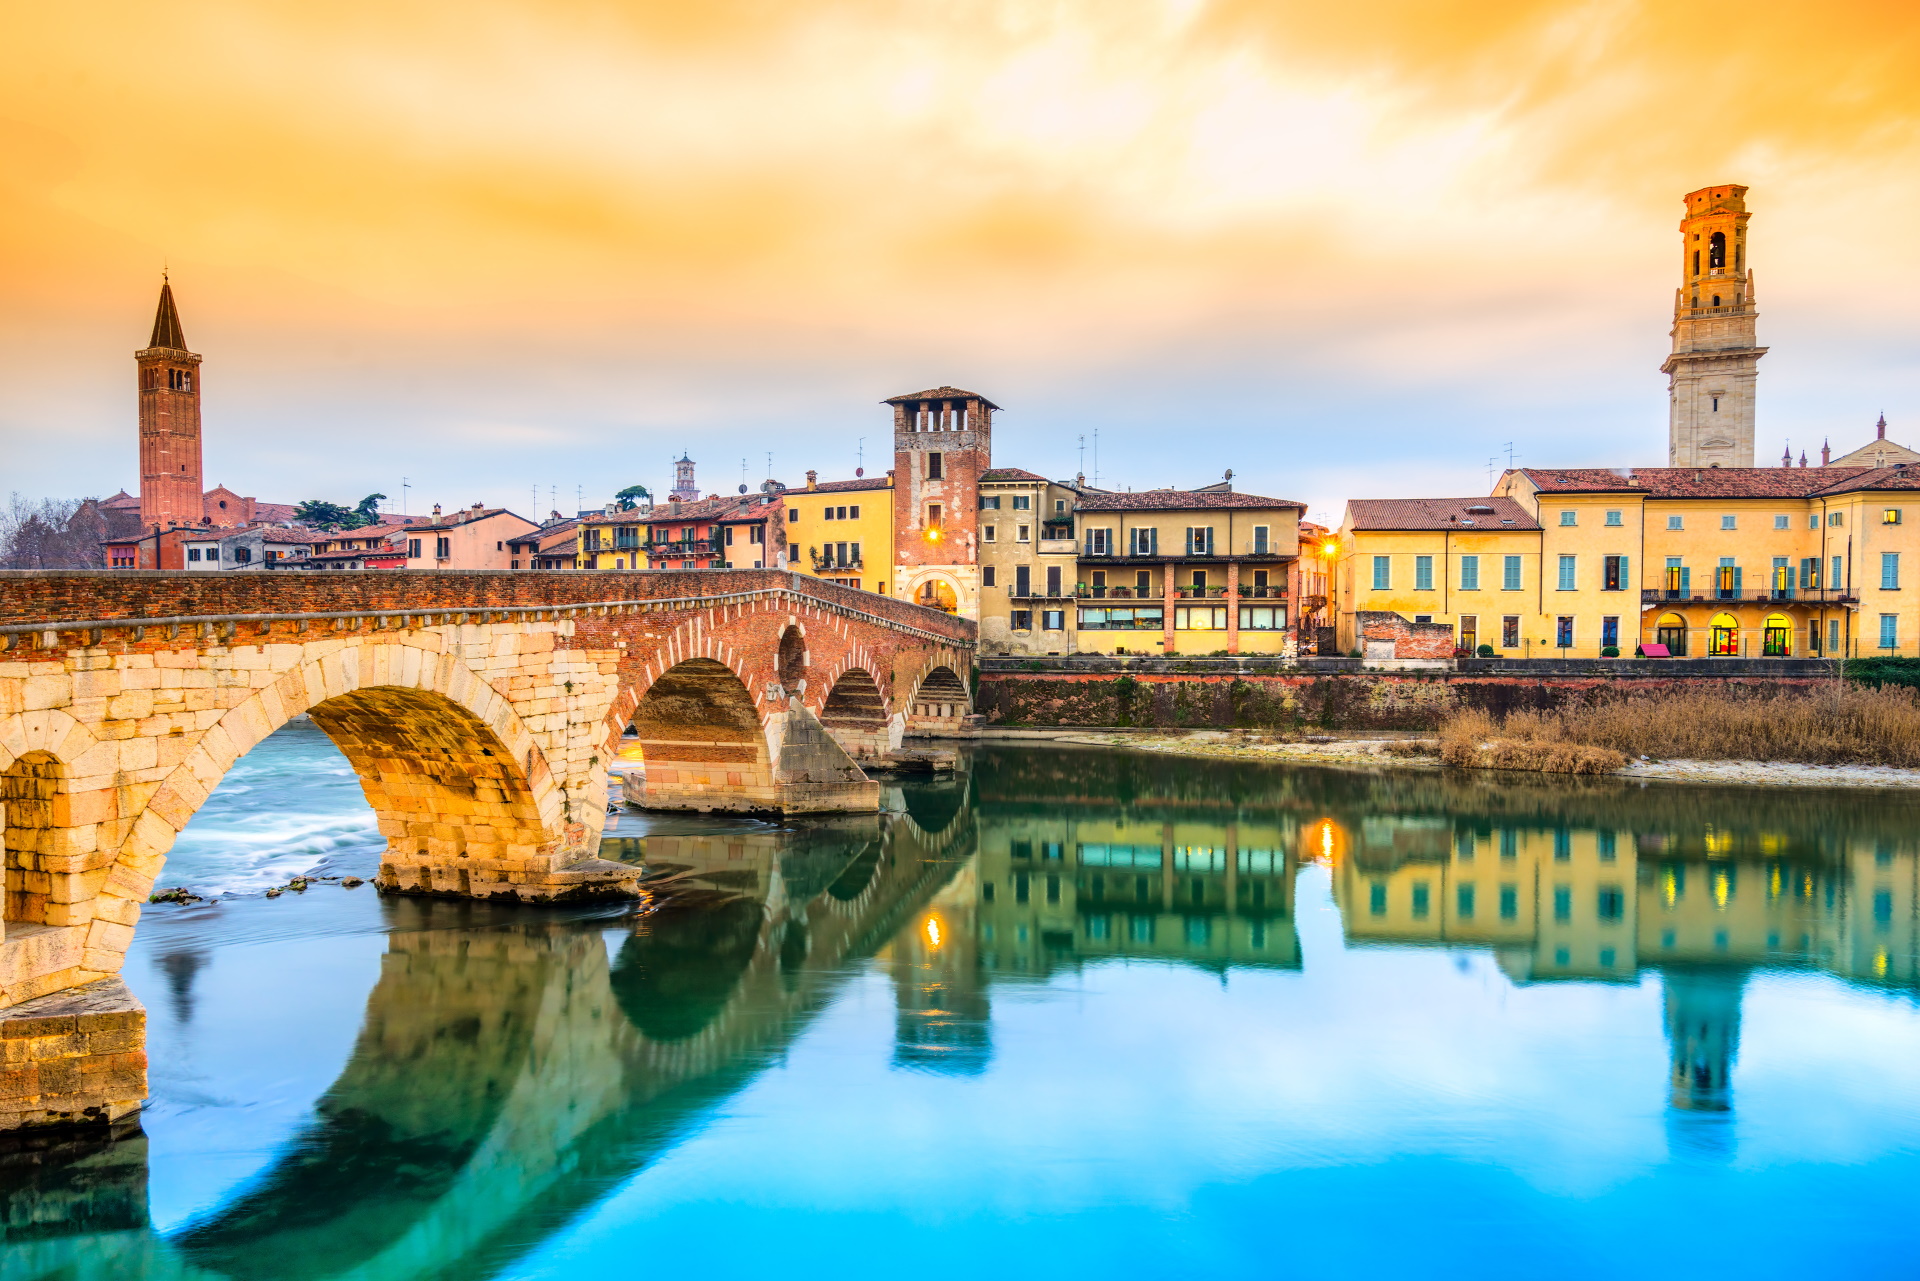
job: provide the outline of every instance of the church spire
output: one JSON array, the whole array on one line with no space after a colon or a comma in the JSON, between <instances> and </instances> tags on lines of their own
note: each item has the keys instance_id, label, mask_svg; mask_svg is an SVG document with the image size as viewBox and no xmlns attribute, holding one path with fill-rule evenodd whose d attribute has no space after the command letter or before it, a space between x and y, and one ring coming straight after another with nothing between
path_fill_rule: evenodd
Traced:
<instances>
[{"instance_id":1,"label":"church spire","mask_svg":"<svg viewBox=\"0 0 1920 1281\"><path fill-rule=\"evenodd\" d=\"M183 351L188 350L169 282L164 278L149 347Z\"/></svg>"},{"instance_id":2,"label":"church spire","mask_svg":"<svg viewBox=\"0 0 1920 1281\"><path fill-rule=\"evenodd\" d=\"M1886 435L1886 421L1883 411L1878 418L1876 439L1885 439Z\"/></svg>"}]
</instances>

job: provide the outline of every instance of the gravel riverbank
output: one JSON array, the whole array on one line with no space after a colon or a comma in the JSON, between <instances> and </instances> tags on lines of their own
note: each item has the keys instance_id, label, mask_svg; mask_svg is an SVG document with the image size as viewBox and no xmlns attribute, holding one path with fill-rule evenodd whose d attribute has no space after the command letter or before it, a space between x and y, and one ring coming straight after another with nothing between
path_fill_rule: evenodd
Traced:
<instances>
[{"instance_id":1,"label":"gravel riverbank","mask_svg":"<svg viewBox=\"0 0 1920 1281\"><path fill-rule=\"evenodd\" d=\"M1333 737L1317 742L1269 742L1221 731L1182 733L1107 732L1096 730L1017 732L1019 739L1120 747L1190 756L1321 766L1423 769L1440 768L1436 757L1391 755L1390 746L1421 737L1417 735L1370 737ZM1780 787L1920 788L1920 770L1864 765L1831 766L1784 762L1666 760L1634 762L1611 777L1648 781ZM980 737L992 739L1015 735L990 731Z\"/></svg>"}]
</instances>

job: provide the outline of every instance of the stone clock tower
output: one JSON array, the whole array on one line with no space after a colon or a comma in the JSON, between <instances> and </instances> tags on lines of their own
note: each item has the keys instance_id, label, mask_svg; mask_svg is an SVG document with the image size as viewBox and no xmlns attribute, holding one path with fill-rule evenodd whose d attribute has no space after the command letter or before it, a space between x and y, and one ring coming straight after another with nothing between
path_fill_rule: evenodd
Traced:
<instances>
[{"instance_id":1,"label":"stone clock tower","mask_svg":"<svg viewBox=\"0 0 1920 1281\"><path fill-rule=\"evenodd\" d=\"M1670 377L1670 419L1669 466L1755 466L1755 392L1758 361L1767 349L1756 345L1756 308L1748 252L1745 186L1727 185L1698 190L1685 196L1686 214L1682 221L1682 285L1676 295L1672 353L1661 368Z\"/></svg>"}]
</instances>

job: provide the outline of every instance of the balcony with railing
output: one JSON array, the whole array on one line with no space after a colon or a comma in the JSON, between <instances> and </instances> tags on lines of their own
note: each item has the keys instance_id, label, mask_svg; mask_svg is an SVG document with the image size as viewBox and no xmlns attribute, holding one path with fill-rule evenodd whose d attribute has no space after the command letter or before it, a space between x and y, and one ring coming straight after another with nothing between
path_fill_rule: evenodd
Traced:
<instances>
[{"instance_id":1,"label":"balcony with railing","mask_svg":"<svg viewBox=\"0 0 1920 1281\"><path fill-rule=\"evenodd\" d=\"M1771 587L1759 589L1710 587L1704 590L1673 587L1654 589L1642 589L1641 596L1643 607L1669 604L1770 603L1774 604L1853 605L1858 603L1858 596L1852 589L1784 588Z\"/></svg>"},{"instance_id":2,"label":"balcony with railing","mask_svg":"<svg viewBox=\"0 0 1920 1281\"><path fill-rule=\"evenodd\" d=\"M658 559L699 557L715 555L719 548L714 539L652 542L639 545L649 557Z\"/></svg>"},{"instance_id":3,"label":"balcony with railing","mask_svg":"<svg viewBox=\"0 0 1920 1281\"><path fill-rule=\"evenodd\" d=\"M1080 600L1163 600L1163 595L1158 589L1123 585L1099 585L1077 584L1073 595Z\"/></svg>"}]
</instances>

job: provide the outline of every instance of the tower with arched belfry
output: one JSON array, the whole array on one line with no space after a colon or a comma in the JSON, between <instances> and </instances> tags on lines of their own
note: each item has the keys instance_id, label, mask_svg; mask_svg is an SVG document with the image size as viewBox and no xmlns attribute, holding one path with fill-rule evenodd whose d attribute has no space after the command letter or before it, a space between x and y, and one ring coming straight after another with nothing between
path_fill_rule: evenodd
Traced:
<instances>
[{"instance_id":1,"label":"tower with arched belfry","mask_svg":"<svg viewBox=\"0 0 1920 1281\"><path fill-rule=\"evenodd\" d=\"M1670 466L1755 466L1755 393L1758 361L1767 349L1756 345L1756 307L1748 255L1746 186L1727 185L1701 189L1686 195L1686 214L1682 220L1682 283L1676 294L1671 353L1661 368L1670 377Z\"/></svg>"},{"instance_id":2,"label":"tower with arched belfry","mask_svg":"<svg viewBox=\"0 0 1920 1281\"><path fill-rule=\"evenodd\" d=\"M198 523L203 516L200 356L188 350L169 282L164 281L149 345L134 354L137 361L141 521L145 527Z\"/></svg>"}]
</instances>

